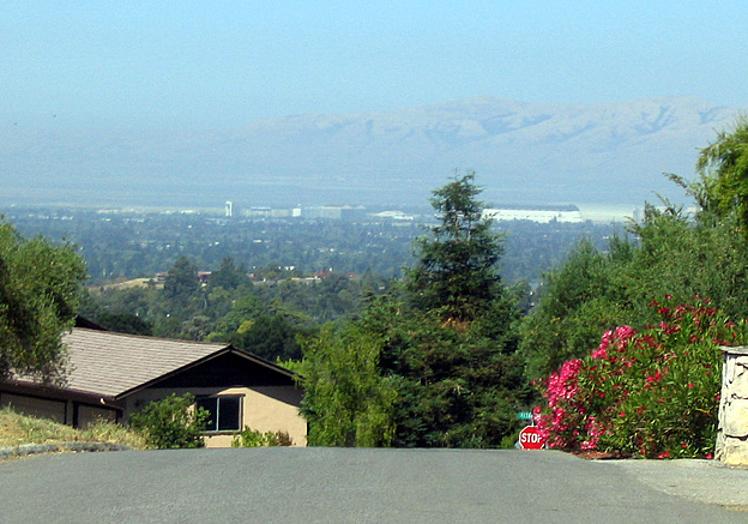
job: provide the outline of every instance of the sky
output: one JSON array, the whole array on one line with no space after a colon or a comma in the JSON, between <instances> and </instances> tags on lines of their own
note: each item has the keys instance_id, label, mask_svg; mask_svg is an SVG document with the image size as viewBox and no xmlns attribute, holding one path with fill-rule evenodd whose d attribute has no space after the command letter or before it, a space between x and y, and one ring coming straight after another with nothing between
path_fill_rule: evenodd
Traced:
<instances>
[{"instance_id":1,"label":"sky","mask_svg":"<svg viewBox=\"0 0 748 524\"><path fill-rule=\"evenodd\" d=\"M160 128L186 125L209 129L243 126L255 120L293 114L386 111L471 97L490 96L532 102L600 103L663 96L695 96L717 104L748 108L748 3L744 1L532 1L440 2L435 0L406 2L348 1L203 2L6 1L0 19L0 120L38 123L53 118L68 126L123 126Z\"/></svg>"}]
</instances>

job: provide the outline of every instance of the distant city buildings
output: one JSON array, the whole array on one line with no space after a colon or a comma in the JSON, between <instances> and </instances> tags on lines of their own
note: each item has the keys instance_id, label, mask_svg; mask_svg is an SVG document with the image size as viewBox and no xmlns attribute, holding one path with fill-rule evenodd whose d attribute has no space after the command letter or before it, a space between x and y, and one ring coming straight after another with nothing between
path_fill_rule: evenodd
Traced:
<instances>
[{"instance_id":1,"label":"distant city buildings","mask_svg":"<svg viewBox=\"0 0 748 524\"><path fill-rule=\"evenodd\" d=\"M502 221L525 220L540 223L549 223L553 221L565 223L582 223L584 220L580 211L576 206L532 206L522 207L504 206L506 207L488 208L483 210L483 217L492 219L496 221Z\"/></svg>"},{"instance_id":2,"label":"distant city buildings","mask_svg":"<svg viewBox=\"0 0 748 524\"><path fill-rule=\"evenodd\" d=\"M372 213L370 216L381 219L397 221L414 221L415 217L407 214L402 211L396 210L389 210L376 213Z\"/></svg>"},{"instance_id":3,"label":"distant city buildings","mask_svg":"<svg viewBox=\"0 0 748 524\"><path fill-rule=\"evenodd\" d=\"M415 221L428 220L433 218L431 214L411 213L395 209L369 212L364 206L338 205L323 205L321 206L299 206L291 208L275 208L267 206L253 206L242 210L241 215L248 218L275 219L291 218L296 219L356 221L368 220L394 222L404 226ZM543 224L552 222L567 223L580 223L595 218L584 213L575 205L501 205L483 210L483 217L492 219L498 222L509 221L529 221ZM231 201L226 201L225 210L225 217L233 217L237 210Z\"/></svg>"},{"instance_id":4,"label":"distant city buildings","mask_svg":"<svg viewBox=\"0 0 748 524\"><path fill-rule=\"evenodd\" d=\"M244 215L250 218L293 218L316 219L345 220L356 220L366 218L366 209L361 206L355 207L353 206L343 205L341 206L318 206L287 208L274 208L263 206L254 206L245 211Z\"/></svg>"}]
</instances>

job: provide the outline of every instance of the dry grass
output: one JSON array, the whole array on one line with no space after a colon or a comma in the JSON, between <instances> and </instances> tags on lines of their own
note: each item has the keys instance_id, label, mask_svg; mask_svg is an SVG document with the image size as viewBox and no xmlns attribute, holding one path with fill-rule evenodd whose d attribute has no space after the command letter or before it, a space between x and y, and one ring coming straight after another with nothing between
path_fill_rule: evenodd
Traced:
<instances>
[{"instance_id":1,"label":"dry grass","mask_svg":"<svg viewBox=\"0 0 748 524\"><path fill-rule=\"evenodd\" d=\"M145 288L149 287L150 283L153 279L151 278L136 278L133 279L105 284L89 286L89 291L96 291L102 289L106 290L111 289L123 290L137 288ZM155 288L163 288L163 283L154 283Z\"/></svg>"},{"instance_id":2,"label":"dry grass","mask_svg":"<svg viewBox=\"0 0 748 524\"><path fill-rule=\"evenodd\" d=\"M20 414L8 408L0 408L0 447L11 447L23 444L55 444L65 442L98 442L124 445L136 449L146 449L146 444L142 436L118 424L107 422L98 422L82 430L75 429L69 426L57 423L50 420L31 417Z\"/></svg>"}]
</instances>

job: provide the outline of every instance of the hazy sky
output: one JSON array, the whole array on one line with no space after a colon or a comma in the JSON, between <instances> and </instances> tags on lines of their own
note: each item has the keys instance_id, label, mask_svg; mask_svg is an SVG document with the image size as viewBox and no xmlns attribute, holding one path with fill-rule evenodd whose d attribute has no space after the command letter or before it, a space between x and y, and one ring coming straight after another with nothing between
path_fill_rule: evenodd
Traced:
<instances>
[{"instance_id":1,"label":"hazy sky","mask_svg":"<svg viewBox=\"0 0 748 524\"><path fill-rule=\"evenodd\" d=\"M719 104L748 107L748 1L529 1L523 0L475 2L357 2L221 2L49 1L3 2L0 11L0 119L32 123L56 117L58 123L148 126L193 125L207 128L242 125L255 119L301 113L378 111L484 95L528 101L597 102L675 95L697 96Z\"/></svg>"}]
</instances>

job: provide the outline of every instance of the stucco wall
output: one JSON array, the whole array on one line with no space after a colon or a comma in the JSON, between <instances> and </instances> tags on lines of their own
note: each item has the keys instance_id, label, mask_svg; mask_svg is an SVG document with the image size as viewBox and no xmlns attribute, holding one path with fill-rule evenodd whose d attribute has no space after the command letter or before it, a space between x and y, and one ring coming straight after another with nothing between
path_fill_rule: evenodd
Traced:
<instances>
[{"instance_id":1,"label":"stucco wall","mask_svg":"<svg viewBox=\"0 0 748 524\"><path fill-rule=\"evenodd\" d=\"M113 422L117 421L117 412L114 410L86 405L81 404L77 406L78 411L77 422L79 428L85 428L94 423L100 420L104 421Z\"/></svg>"},{"instance_id":2,"label":"stucco wall","mask_svg":"<svg viewBox=\"0 0 748 524\"><path fill-rule=\"evenodd\" d=\"M722 385L719 410L719 421L717 439L715 450L715 458L728 465L748 465L748 347L722 348L724 355L724 361L722 375Z\"/></svg>"},{"instance_id":3,"label":"stucco wall","mask_svg":"<svg viewBox=\"0 0 748 524\"><path fill-rule=\"evenodd\" d=\"M262 432L271 431L286 431L291 438L294 446L306 446L307 423L298 410L302 395L300 390L292 386L256 386L258 387L200 388L150 388L137 392L126 399L126 415L149 401L161 399L173 393L180 395L186 393L203 396L242 395L241 412L241 424ZM230 447L233 436L232 432L207 434L205 441L207 447Z\"/></svg>"},{"instance_id":4,"label":"stucco wall","mask_svg":"<svg viewBox=\"0 0 748 524\"><path fill-rule=\"evenodd\" d=\"M22 395L2 392L0 395L0 407L9 406L16 411L30 416L50 419L59 423L66 423L66 402Z\"/></svg>"}]
</instances>

